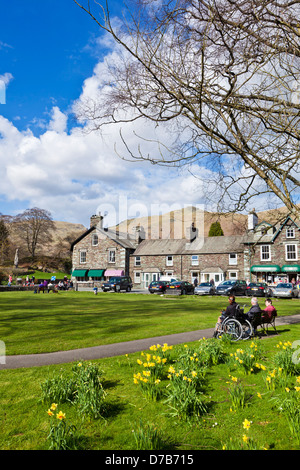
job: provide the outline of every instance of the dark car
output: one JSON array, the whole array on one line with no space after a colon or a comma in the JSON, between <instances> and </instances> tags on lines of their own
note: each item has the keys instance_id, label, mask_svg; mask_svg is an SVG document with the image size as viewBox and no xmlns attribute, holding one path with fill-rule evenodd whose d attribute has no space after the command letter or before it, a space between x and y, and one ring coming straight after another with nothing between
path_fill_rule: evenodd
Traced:
<instances>
[{"instance_id":1,"label":"dark car","mask_svg":"<svg viewBox=\"0 0 300 470\"><path fill-rule=\"evenodd\" d=\"M246 295L249 296L261 296L268 297L272 296L272 289L265 283L261 282L259 283L251 283L247 286L246 291Z\"/></svg>"},{"instance_id":2,"label":"dark car","mask_svg":"<svg viewBox=\"0 0 300 470\"><path fill-rule=\"evenodd\" d=\"M152 293L164 293L166 289L169 285L169 282L165 281L152 281L148 287L149 292Z\"/></svg>"},{"instance_id":3,"label":"dark car","mask_svg":"<svg viewBox=\"0 0 300 470\"><path fill-rule=\"evenodd\" d=\"M122 290L124 290L128 292L130 292L132 288L132 282L131 277L127 276L117 276L115 277L111 277L108 281L103 283L101 287L104 292L109 291L113 291L118 292Z\"/></svg>"},{"instance_id":4,"label":"dark car","mask_svg":"<svg viewBox=\"0 0 300 470\"><path fill-rule=\"evenodd\" d=\"M216 294L221 295L245 295L246 293L246 288L247 286L246 281L242 280L228 280L219 284L216 289Z\"/></svg>"},{"instance_id":5,"label":"dark car","mask_svg":"<svg viewBox=\"0 0 300 470\"><path fill-rule=\"evenodd\" d=\"M194 285L186 281L173 281L175 282L171 282L169 286L167 288L166 293L170 293L174 292L178 293L179 292L183 295L190 293L194 293Z\"/></svg>"}]
</instances>

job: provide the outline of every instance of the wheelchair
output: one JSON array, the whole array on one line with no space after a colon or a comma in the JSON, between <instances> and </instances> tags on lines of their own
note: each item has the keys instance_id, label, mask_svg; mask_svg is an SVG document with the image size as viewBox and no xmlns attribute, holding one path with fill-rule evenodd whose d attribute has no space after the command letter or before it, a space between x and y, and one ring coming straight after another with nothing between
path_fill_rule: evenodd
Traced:
<instances>
[{"instance_id":1,"label":"wheelchair","mask_svg":"<svg viewBox=\"0 0 300 470\"><path fill-rule=\"evenodd\" d=\"M235 317L225 317L221 323L217 323L215 329L214 337L220 338L224 335L228 335L232 341L245 340L249 339L253 336L254 330L252 324L247 320L243 316L244 309L239 309L236 313Z\"/></svg>"}]
</instances>

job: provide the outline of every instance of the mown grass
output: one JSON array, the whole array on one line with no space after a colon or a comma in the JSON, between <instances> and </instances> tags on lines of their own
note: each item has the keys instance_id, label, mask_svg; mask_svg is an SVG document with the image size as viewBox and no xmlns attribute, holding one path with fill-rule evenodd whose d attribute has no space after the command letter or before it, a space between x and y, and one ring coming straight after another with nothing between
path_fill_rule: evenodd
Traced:
<instances>
[{"instance_id":1,"label":"mown grass","mask_svg":"<svg viewBox=\"0 0 300 470\"><path fill-rule=\"evenodd\" d=\"M189 422L170 415L163 395L156 401L149 400L143 394L139 386L133 383L133 375L140 370L137 361L140 357L140 353L92 361L101 367L104 376L103 385L107 393L107 408L103 418L93 419L78 414L76 407L70 403L58 403L58 409L66 413L66 419L77 427L83 450L132 450L136 448L134 433L141 423L155 425L163 439L165 450L219 450L228 443L231 436L241 442L244 431L241 423L246 419L252 422L249 432L259 447L276 450L299 449L298 441L291 435L285 414L279 412L275 405L274 397L287 397L284 387L271 391L267 389L263 371L259 370L247 376L241 369L232 371L226 363L212 366L208 368L203 393L208 412ZM1 306L0 339L6 343L8 354L48 351L103 344L206 328L214 326L219 310L228 303L226 298L195 298L191 296L176 298L129 294L101 294L64 292L59 294L1 293L0 302ZM0 371L0 449L21 450L40 450L48 448L49 418L47 410L51 404L42 402L41 384L47 379L58 376L69 376L74 364L59 365ZM300 340L300 324L278 326L279 335L272 335L259 341L262 354L260 362L271 370L278 342ZM229 374L237 376L246 391L246 406L236 411L230 411L231 406L228 386ZM300 301L280 300L275 304L280 315L300 313ZM238 348L249 346L250 341L224 345L227 356ZM175 361L185 345L173 346L171 360ZM163 391L168 384L166 377L161 384ZM240 299L240 303L250 304L249 299ZM198 349L199 341L188 346Z\"/></svg>"},{"instance_id":2,"label":"mown grass","mask_svg":"<svg viewBox=\"0 0 300 470\"><path fill-rule=\"evenodd\" d=\"M214 327L218 315L221 309L226 307L228 302L226 297L198 297L194 296L170 297L153 296L140 294L117 294L101 293L96 296L90 292L61 291L57 294L35 294L31 292L2 292L0 296L0 339L5 342L7 355L39 353L73 349L87 347L184 332ZM280 316L300 313L300 299L275 301ZM240 298L238 303L250 305L250 299ZM265 299L261 299L262 307Z\"/></svg>"}]
</instances>

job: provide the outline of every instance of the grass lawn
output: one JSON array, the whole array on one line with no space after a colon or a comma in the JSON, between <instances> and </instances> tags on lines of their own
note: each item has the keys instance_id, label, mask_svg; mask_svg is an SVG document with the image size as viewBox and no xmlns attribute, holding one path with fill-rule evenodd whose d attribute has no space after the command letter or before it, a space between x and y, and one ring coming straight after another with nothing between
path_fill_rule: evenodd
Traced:
<instances>
[{"instance_id":1,"label":"grass lawn","mask_svg":"<svg viewBox=\"0 0 300 470\"><path fill-rule=\"evenodd\" d=\"M225 308L228 302L226 297L200 297L194 296L172 297L162 297L157 295L101 293L96 296L90 292L59 291L59 294L35 294L31 292L2 292L0 296L0 339L5 342L7 355L39 353L87 347L190 331L214 327L218 315L221 309ZM300 313L300 299L293 300L274 300L279 315L287 315ZM250 299L240 298L238 303L250 305ZM264 298L260 303L264 306Z\"/></svg>"},{"instance_id":2,"label":"grass lawn","mask_svg":"<svg viewBox=\"0 0 300 470\"><path fill-rule=\"evenodd\" d=\"M231 344L220 340L211 339L172 347L157 388L161 392L156 401L146 395L141 383L134 383L134 374L143 373L145 360L153 360L154 351L147 351L151 358L139 353L93 361L103 372L102 384L107 394L105 411L98 419L88 416L86 408L79 408L79 404L51 399L42 401L41 384L52 378L59 380L72 378L73 364L0 371L0 450L34 450L47 449L50 420L47 411L54 400L66 415L66 423L75 425L83 449L122 450L133 450L137 448L136 436L139 430L143 448L150 444L146 433L156 437L156 448L175 451L216 450L233 447L239 449L249 446L276 450L299 449L300 431L300 395L295 388L300 369L290 370L291 365L285 354L293 351L289 345L300 338L300 324L278 326L279 334L255 342L258 351L255 360L259 365L247 374L244 367L252 352L250 340ZM19 293L1 293L0 301L1 305L0 339L5 341L8 354L48 351L93 345L212 327L219 311L227 302L227 298L196 298L192 296L168 299L158 296L127 294L100 294L64 292L58 295ZM187 418L172 401L168 407L166 400L175 380L175 372L180 376L192 379L194 371L203 376L198 385L197 394L205 405L205 411L192 413ZM300 313L300 301L280 300L275 303L280 315ZM221 353L222 360L207 364L205 370L195 361L204 357L210 346ZM244 404L235 408L229 391L237 383L244 394ZM298 414L293 415L294 428L288 420L288 413L279 409L291 399ZM187 379L178 397L189 389L189 383ZM249 429L243 429L244 420L249 420ZM250 303L249 299L241 299L241 303ZM278 363L278 353L284 354ZM240 360L235 360L235 354L239 354ZM280 372L279 364L286 373ZM236 352L242 348L244 352Z\"/></svg>"}]
</instances>

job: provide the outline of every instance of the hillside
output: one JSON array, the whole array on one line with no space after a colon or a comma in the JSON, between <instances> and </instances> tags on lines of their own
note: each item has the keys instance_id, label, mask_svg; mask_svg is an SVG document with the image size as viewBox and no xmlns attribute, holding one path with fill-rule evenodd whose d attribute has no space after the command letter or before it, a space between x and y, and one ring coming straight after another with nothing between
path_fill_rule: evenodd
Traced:
<instances>
[{"instance_id":1,"label":"hillside","mask_svg":"<svg viewBox=\"0 0 300 470\"><path fill-rule=\"evenodd\" d=\"M205 211L202 213L192 206L187 208L174 211L161 215L142 217L126 220L120 223L117 228L120 232L127 232L133 235L137 226L143 227L147 238L184 238L188 228L194 223L195 227L199 229L203 226L203 235L207 238L210 227L213 222L219 221L223 230L225 236L243 234L247 230L248 224L248 215L236 213L223 214ZM273 224L277 224L284 220L288 213L286 208L282 207L277 210L270 210L257 212L258 218L258 223L265 221ZM111 227L113 230L117 227Z\"/></svg>"}]
</instances>

